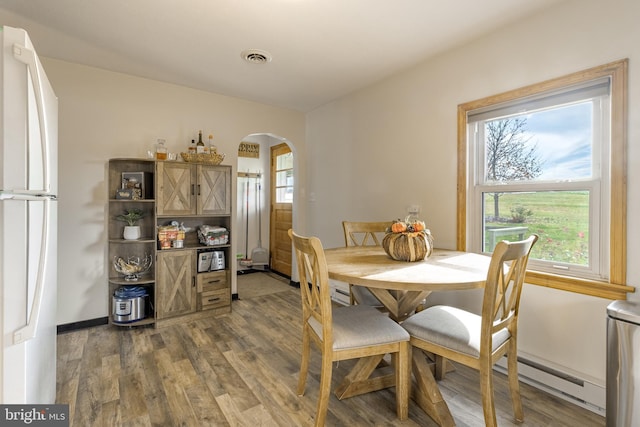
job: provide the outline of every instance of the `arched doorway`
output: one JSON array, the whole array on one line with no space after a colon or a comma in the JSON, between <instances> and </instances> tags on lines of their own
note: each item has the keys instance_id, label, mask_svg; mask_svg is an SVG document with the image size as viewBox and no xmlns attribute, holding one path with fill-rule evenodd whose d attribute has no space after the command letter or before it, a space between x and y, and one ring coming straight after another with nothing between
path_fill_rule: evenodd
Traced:
<instances>
[{"instance_id":1,"label":"arched doorway","mask_svg":"<svg viewBox=\"0 0 640 427\"><path fill-rule=\"evenodd\" d=\"M239 145L237 171L236 200L237 212L235 233L237 265L237 272L242 273L254 270L271 270L291 278L291 259L290 244L284 245L280 243L281 247L289 250L288 255L271 247L273 237L272 228L272 209L275 199L273 188L277 185L271 177L272 147L285 145L293 150L292 144L284 138L270 134L252 134L244 137ZM296 201L294 197L291 201L290 219L296 209ZM265 253L261 250L266 250L267 261L263 262L261 256ZM279 261L283 256L288 259L284 263ZM255 264L252 255L256 256ZM277 262L273 262L274 256Z\"/></svg>"}]
</instances>

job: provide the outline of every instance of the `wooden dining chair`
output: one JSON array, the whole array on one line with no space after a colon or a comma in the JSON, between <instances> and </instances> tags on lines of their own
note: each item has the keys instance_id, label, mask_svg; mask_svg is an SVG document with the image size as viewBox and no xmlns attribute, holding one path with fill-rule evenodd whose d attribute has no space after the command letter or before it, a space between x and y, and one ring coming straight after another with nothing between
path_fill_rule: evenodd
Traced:
<instances>
[{"instance_id":1,"label":"wooden dining chair","mask_svg":"<svg viewBox=\"0 0 640 427\"><path fill-rule=\"evenodd\" d=\"M508 377L514 414L517 421L523 421L523 413L520 395L517 368L517 327L520 298L530 251L539 236L531 235L528 239L516 242L501 241L496 246L491 259L484 292L481 316L454 307L439 305L430 307L408 318L402 325L411 334L411 343L414 348L420 349L479 370L480 374L480 384L485 422L486 426L496 426L496 418L494 402L492 367L504 354L508 355Z\"/></svg>"},{"instance_id":2,"label":"wooden dining chair","mask_svg":"<svg viewBox=\"0 0 640 427\"><path fill-rule=\"evenodd\" d=\"M345 246L381 246L384 235L387 229L390 229L392 222L363 222L343 221L342 223L344 232ZM385 310L383 305L366 287L349 284L350 299L350 304L361 304L371 306L383 311Z\"/></svg>"},{"instance_id":3,"label":"wooden dining chair","mask_svg":"<svg viewBox=\"0 0 640 427\"><path fill-rule=\"evenodd\" d=\"M288 233L292 240L299 273L303 318L301 366L297 392L300 397L304 394L309 365L311 341L315 343L321 351L322 358L319 396L316 413L315 426L324 426L329 399L332 374L332 362L337 361L391 353L395 367L397 416L401 420L407 419L410 390L410 352L409 335L401 326L384 314L372 307L363 305L332 307L326 259L321 242L317 237L305 237L298 235L290 229Z\"/></svg>"}]
</instances>

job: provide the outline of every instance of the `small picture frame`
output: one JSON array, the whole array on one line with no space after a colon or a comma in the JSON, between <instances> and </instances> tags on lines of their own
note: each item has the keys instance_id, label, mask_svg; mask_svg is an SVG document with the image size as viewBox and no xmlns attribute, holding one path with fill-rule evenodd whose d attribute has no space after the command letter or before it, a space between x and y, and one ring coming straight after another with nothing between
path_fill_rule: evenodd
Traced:
<instances>
[{"instance_id":1,"label":"small picture frame","mask_svg":"<svg viewBox=\"0 0 640 427\"><path fill-rule=\"evenodd\" d=\"M153 198L152 191L152 177L150 173L144 172L122 172L122 189L132 190L134 194L133 200Z\"/></svg>"}]
</instances>

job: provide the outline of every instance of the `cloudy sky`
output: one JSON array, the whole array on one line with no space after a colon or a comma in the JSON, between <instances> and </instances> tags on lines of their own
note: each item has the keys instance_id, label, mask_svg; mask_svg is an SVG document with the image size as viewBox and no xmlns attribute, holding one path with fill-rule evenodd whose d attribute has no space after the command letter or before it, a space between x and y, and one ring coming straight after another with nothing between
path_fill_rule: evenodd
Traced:
<instances>
[{"instance_id":1,"label":"cloudy sky","mask_svg":"<svg viewBox=\"0 0 640 427\"><path fill-rule=\"evenodd\" d=\"M542 164L542 173L538 180L561 180L587 178L591 177L592 169L591 165L592 157L592 106L591 102L583 102L549 110L544 110L526 115L528 133L531 138L529 143L537 145L537 153Z\"/></svg>"}]
</instances>

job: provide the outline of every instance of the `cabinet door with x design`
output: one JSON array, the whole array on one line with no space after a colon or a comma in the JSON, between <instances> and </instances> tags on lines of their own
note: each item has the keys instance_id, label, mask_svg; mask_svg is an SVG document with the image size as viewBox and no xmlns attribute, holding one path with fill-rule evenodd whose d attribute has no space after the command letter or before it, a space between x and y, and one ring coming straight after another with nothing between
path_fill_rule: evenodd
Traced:
<instances>
[{"instance_id":1,"label":"cabinet door with x design","mask_svg":"<svg viewBox=\"0 0 640 427\"><path fill-rule=\"evenodd\" d=\"M231 213L230 174L230 168L226 166L197 165L197 180L196 184L197 204L197 211L198 215L227 215Z\"/></svg>"},{"instance_id":2,"label":"cabinet door with x design","mask_svg":"<svg viewBox=\"0 0 640 427\"><path fill-rule=\"evenodd\" d=\"M156 286L158 295L156 299L157 303L156 312L157 319L163 319L178 316L195 312L197 307L195 279L194 268L195 264L194 251L177 251L173 252L157 253L157 269L158 273Z\"/></svg>"},{"instance_id":3,"label":"cabinet door with x design","mask_svg":"<svg viewBox=\"0 0 640 427\"><path fill-rule=\"evenodd\" d=\"M175 162L156 162L157 208L157 215L192 215L196 214L196 170L195 166L187 163Z\"/></svg>"},{"instance_id":4,"label":"cabinet door with x design","mask_svg":"<svg viewBox=\"0 0 640 427\"><path fill-rule=\"evenodd\" d=\"M230 215L231 200L230 187L230 167L224 166L202 165L198 164L157 162L158 187L157 214L161 216L171 215L175 216L196 215Z\"/></svg>"}]
</instances>

